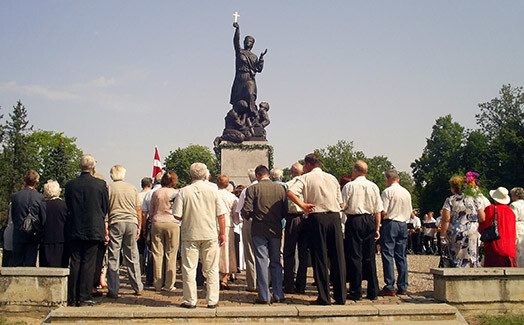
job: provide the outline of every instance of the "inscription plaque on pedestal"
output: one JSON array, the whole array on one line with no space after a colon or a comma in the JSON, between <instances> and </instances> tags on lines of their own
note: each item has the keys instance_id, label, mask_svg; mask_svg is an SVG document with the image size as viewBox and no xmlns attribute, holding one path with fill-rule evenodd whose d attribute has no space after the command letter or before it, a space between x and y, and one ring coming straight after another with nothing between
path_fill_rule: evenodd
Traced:
<instances>
[{"instance_id":1,"label":"inscription plaque on pedestal","mask_svg":"<svg viewBox=\"0 0 524 325\"><path fill-rule=\"evenodd\" d=\"M221 158L220 163L221 173L227 175L231 181L233 181L235 185L241 185L248 186L250 183L247 173L249 168L255 168L259 165L270 166L270 153L269 148L250 148L246 146L257 144L255 145L267 145L267 142L255 141L247 141L242 143L242 145L247 147L238 148L232 147L224 147L219 149Z\"/></svg>"}]
</instances>

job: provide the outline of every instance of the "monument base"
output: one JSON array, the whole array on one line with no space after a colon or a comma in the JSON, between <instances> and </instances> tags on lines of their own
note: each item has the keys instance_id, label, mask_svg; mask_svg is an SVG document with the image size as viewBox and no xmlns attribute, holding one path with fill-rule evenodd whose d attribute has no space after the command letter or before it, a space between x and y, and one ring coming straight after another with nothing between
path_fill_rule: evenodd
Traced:
<instances>
[{"instance_id":1,"label":"monument base","mask_svg":"<svg viewBox=\"0 0 524 325\"><path fill-rule=\"evenodd\" d=\"M267 141L246 141L239 143L223 142L214 148L217 155L220 161L220 173L228 176L230 181L234 182L235 186L240 185L248 186L250 183L247 173L248 169L255 168L259 165L264 165L271 169L273 164L273 148L269 145Z\"/></svg>"}]
</instances>

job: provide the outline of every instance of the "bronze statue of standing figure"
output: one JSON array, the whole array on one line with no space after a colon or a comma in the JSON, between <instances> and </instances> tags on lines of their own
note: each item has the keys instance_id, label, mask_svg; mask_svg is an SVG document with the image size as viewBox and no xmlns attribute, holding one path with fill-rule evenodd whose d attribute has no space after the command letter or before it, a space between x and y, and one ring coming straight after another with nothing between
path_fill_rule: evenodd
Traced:
<instances>
[{"instance_id":1,"label":"bronze statue of standing figure","mask_svg":"<svg viewBox=\"0 0 524 325\"><path fill-rule=\"evenodd\" d=\"M251 36L246 36L244 40L244 50L240 46L240 35L239 24L235 22L233 25L235 28L235 32L233 40L236 60L235 61L235 78L232 87L230 100L230 104L234 105L240 100L245 100L249 104L249 108L252 113L255 113L256 109L257 88L255 78L256 73L258 73L262 71L264 63L264 56L267 52L267 49L262 53L259 58L253 53L251 51L256 40Z\"/></svg>"},{"instance_id":2,"label":"bronze statue of standing figure","mask_svg":"<svg viewBox=\"0 0 524 325\"><path fill-rule=\"evenodd\" d=\"M235 32L233 41L235 52L235 78L231 90L230 103L233 107L228 113L225 118L225 128L221 137L215 138L215 145L217 145L222 141L228 141L238 143L248 140L251 141L266 141L266 132L264 128L270 123L268 115L269 104L265 102L260 103L260 109L256 105L257 93L257 87L255 79L255 74L262 71L264 63L264 56L267 52L267 49L258 57L251 52L254 44L255 40L252 36L246 36L244 40L244 48L240 48L240 34L239 25L236 21L233 25Z\"/></svg>"}]
</instances>

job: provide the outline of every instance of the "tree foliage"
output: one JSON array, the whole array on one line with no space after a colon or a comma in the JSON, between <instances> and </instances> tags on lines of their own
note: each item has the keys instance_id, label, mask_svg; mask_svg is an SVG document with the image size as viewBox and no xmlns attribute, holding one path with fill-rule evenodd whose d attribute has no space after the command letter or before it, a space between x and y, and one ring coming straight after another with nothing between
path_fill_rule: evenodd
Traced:
<instances>
[{"instance_id":1,"label":"tree foliage","mask_svg":"<svg viewBox=\"0 0 524 325\"><path fill-rule=\"evenodd\" d=\"M178 185L183 186L191 183L190 172L190 165L196 162L204 163L208 168L213 179L216 178L218 169L217 160L215 156L208 147L199 145L190 145L185 148L179 148L169 153L165 160L165 170L171 170L175 171L178 177Z\"/></svg>"},{"instance_id":2,"label":"tree foliage","mask_svg":"<svg viewBox=\"0 0 524 325\"><path fill-rule=\"evenodd\" d=\"M446 197L450 195L448 180L455 174L463 175L468 171L474 171L480 174L480 185L483 190L492 189L503 186L509 189L516 186L523 186L524 180L524 96L522 87L513 88L509 85L504 85L500 91L500 96L488 102L479 104L480 113L476 115L478 129L465 131L461 125L452 121L451 115L444 116L436 120L431 136L427 141L422 156L411 164L415 182L415 191L418 196L421 212L425 214L428 210L439 211Z\"/></svg>"},{"instance_id":3,"label":"tree foliage","mask_svg":"<svg viewBox=\"0 0 524 325\"><path fill-rule=\"evenodd\" d=\"M449 195L449 178L460 171L461 165L462 148L464 142L465 132L464 128L459 123L453 122L451 114L437 119L430 136L424 149L421 157L411 164L415 183L415 190L417 193L419 207L422 213L429 211L440 211L445 198Z\"/></svg>"},{"instance_id":4,"label":"tree foliage","mask_svg":"<svg viewBox=\"0 0 524 325\"><path fill-rule=\"evenodd\" d=\"M375 156L370 158L366 157L364 153L360 151L354 151L354 147L353 142L349 142L345 140L340 140L334 145L330 145L325 148L315 150L315 153L321 157L322 161L322 169L339 179L344 175L351 175L354 165L357 160L364 160L368 165L368 173L366 177L378 185L381 191L386 188L386 186L384 174L387 170L395 168L386 156ZM411 177L406 177L410 175L405 173L401 175L404 184L412 182ZM413 187L411 185L408 189Z\"/></svg>"},{"instance_id":5,"label":"tree foliage","mask_svg":"<svg viewBox=\"0 0 524 325\"><path fill-rule=\"evenodd\" d=\"M486 156L486 162L490 167L487 171L488 184L493 188L499 186L510 187L524 184L524 95L522 87L511 87L511 85L504 85L499 93L500 97L495 98L488 102L479 104L480 113L476 115L477 122L480 127L480 132L486 137L488 146Z\"/></svg>"},{"instance_id":6,"label":"tree foliage","mask_svg":"<svg viewBox=\"0 0 524 325\"><path fill-rule=\"evenodd\" d=\"M28 121L26 108L18 101L8 119L0 127L0 135L4 134L1 144L0 163L0 222L4 222L11 195L23 186L23 177L28 170L32 169L38 172L40 176L40 183L38 189L49 179L56 179L62 187L66 181L76 176L78 162L83 152L75 144L76 138L70 138L61 133L49 131L34 131Z\"/></svg>"},{"instance_id":7,"label":"tree foliage","mask_svg":"<svg viewBox=\"0 0 524 325\"><path fill-rule=\"evenodd\" d=\"M0 157L0 210L2 215L6 215L8 205L11 195L20 189L23 184L23 177L26 172L33 167L34 161L34 157L30 154L28 134L32 131L32 127L27 119L27 110L19 100L10 114L3 127L5 133L3 139Z\"/></svg>"},{"instance_id":8,"label":"tree foliage","mask_svg":"<svg viewBox=\"0 0 524 325\"><path fill-rule=\"evenodd\" d=\"M40 187L48 180L56 180L62 188L67 181L77 176L78 170L78 163L83 154L82 150L77 147L75 137L67 137L61 132L46 131L40 130L32 133L29 137L32 155L35 157L35 165L34 169L40 174Z\"/></svg>"}]
</instances>

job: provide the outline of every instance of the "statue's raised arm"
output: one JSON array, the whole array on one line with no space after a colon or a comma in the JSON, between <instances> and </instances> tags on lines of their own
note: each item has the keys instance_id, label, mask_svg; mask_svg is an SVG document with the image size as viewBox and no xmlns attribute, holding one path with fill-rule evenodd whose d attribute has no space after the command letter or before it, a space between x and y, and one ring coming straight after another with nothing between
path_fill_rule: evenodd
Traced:
<instances>
[{"instance_id":1,"label":"statue's raised arm","mask_svg":"<svg viewBox=\"0 0 524 325\"><path fill-rule=\"evenodd\" d=\"M233 41L235 52L235 78L232 87L230 100L230 104L235 105L239 100L244 100L248 103L249 109L254 115L257 110L256 102L257 94L257 88L255 78L256 73L262 72L264 62L263 57L267 52L267 49L261 54L260 59L253 53L251 51L256 40L251 36L246 36L244 40L244 48L240 48L240 34L239 25L236 21L233 25L235 31Z\"/></svg>"}]
</instances>

